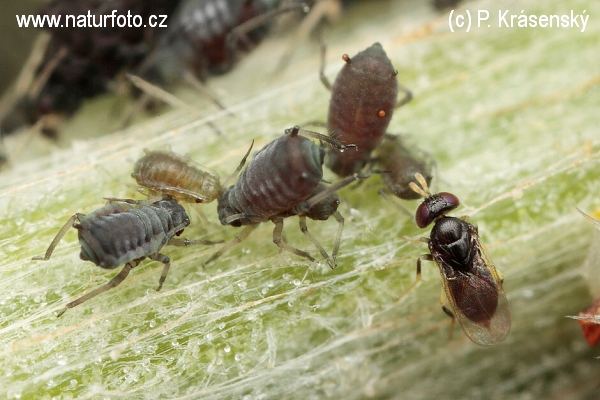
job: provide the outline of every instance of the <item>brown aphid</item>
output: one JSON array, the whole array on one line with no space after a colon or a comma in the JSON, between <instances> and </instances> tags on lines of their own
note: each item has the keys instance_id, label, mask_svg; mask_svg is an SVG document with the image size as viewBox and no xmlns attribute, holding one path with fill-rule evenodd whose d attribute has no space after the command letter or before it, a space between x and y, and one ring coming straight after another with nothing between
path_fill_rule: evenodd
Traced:
<instances>
[{"instance_id":1,"label":"brown aphid","mask_svg":"<svg viewBox=\"0 0 600 400\"><path fill-rule=\"evenodd\" d=\"M411 182L410 187L425 199L416 212L416 221L418 226L423 228L434 222L429 239L422 239L428 243L430 254L421 255L417 261L417 279L410 288L420 281L422 260L435 261L439 269L445 297L451 304L452 312L442 303L444 312L458 321L465 334L474 342L481 345L492 345L500 343L508 334L511 324L510 312L507 299L502 287L503 277L486 254L478 234L477 226L466 222L467 217L458 218L446 216L448 212L458 207L459 199L451 193L442 192L431 195L424 177L417 173L415 177L421 187Z\"/></svg>"},{"instance_id":2,"label":"brown aphid","mask_svg":"<svg viewBox=\"0 0 600 400\"><path fill-rule=\"evenodd\" d=\"M433 177L432 173L434 164L433 160L424 152L418 149L407 146L402 137L390 134L386 134L382 142L375 151L375 160L379 168L387 172L382 174L382 178L392 193L401 199L410 200L420 199L420 195L410 188L409 184L414 181L415 174L418 173L422 175L429 186Z\"/></svg>"},{"instance_id":3,"label":"brown aphid","mask_svg":"<svg viewBox=\"0 0 600 400\"><path fill-rule=\"evenodd\" d=\"M206 203L215 200L221 191L218 174L188 158L169 151L156 151L144 150L146 155L136 162L132 176L140 186L146 189L149 195L167 194L180 201L194 203Z\"/></svg>"},{"instance_id":4,"label":"brown aphid","mask_svg":"<svg viewBox=\"0 0 600 400\"><path fill-rule=\"evenodd\" d=\"M361 170L371 158L371 153L381 142L396 108L411 100L412 94L398 85L397 78L398 71L394 68L379 42L374 44L351 58L346 54L341 57L346 63L331 86L323 72L324 62L321 67L320 76L324 85L332 91L327 124L327 128L331 136L343 143L354 143L357 147L357 151L342 152L336 149L329 149L326 165L339 176L348 176ZM397 100L399 89L406 94L402 100Z\"/></svg>"}]
</instances>

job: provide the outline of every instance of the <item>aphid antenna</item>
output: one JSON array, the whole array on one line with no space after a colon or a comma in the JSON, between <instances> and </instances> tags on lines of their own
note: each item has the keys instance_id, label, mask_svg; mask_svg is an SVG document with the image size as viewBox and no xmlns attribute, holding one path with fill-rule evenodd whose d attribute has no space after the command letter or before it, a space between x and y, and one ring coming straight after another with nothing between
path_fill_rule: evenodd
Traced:
<instances>
[{"instance_id":1,"label":"aphid antenna","mask_svg":"<svg viewBox=\"0 0 600 400\"><path fill-rule=\"evenodd\" d=\"M243 39L247 33L265 24L277 16L288 12L300 9L307 14L310 11L310 7L308 3L302 3L286 5L273 10L251 19L237 26L228 33L225 39L227 49L230 54L235 54L235 44L238 39Z\"/></svg>"},{"instance_id":2,"label":"aphid antenna","mask_svg":"<svg viewBox=\"0 0 600 400\"><path fill-rule=\"evenodd\" d=\"M254 139L253 139L249 148L236 169L231 175L227 177L222 186L222 191L223 191L227 188L228 188L231 183L239 173L245 164L254 144Z\"/></svg>"},{"instance_id":3,"label":"aphid antenna","mask_svg":"<svg viewBox=\"0 0 600 400\"><path fill-rule=\"evenodd\" d=\"M584 212L580 209L577 207L576 206L577 211L593 224L595 228L600 230L600 222Z\"/></svg>"},{"instance_id":4,"label":"aphid antenna","mask_svg":"<svg viewBox=\"0 0 600 400\"><path fill-rule=\"evenodd\" d=\"M183 79L189 83L197 90L201 93L209 98L216 106L222 110L227 112L231 117L236 115L226 107L217 97L212 91L208 89L206 85L205 85L188 70L186 69L182 75Z\"/></svg>"},{"instance_id":5,"label":"aphid antenna","mask_svg":"<svg viewBox=\"0 0 600 400\"><path fill-rule=\"evenodd\" d=\"M294 49L300 42L308 37L312 33L314 32L321 46L324 42L321 28L317 25L323 20L333 21L339 18L342 12L342 0L311 0L307 2L310 7L310 11L297 28L293 39L289 41L288 47L279 60L275 73L279 73L285 69L291 60Z\"/></svg>"},{"instance_id":6,"label":"aphid antenna","mask_svg":"<svg viewBox=\"0 0 600 400\"><path fill-rule=\"evenodd\" d=\"M398 108L406 104L411 101L413 97L412 92L408 89L401 85L398 85L398 91L404 93L404 97L402 99L398 100L396 105L395 108ZM393 75L395 75L399 74L397 70L395 70L395 74Z\"/></svg>"},{"instance_id":7,"label":"aphid antenna","mask_svg":"<svg viewBox=\"0 0 600 400\"><path fill-rule=\"evenodd\" d=\"M427 198L431 196L428 185L425 179L419 172L415 173L415 179L419 182L420 186L420 187L416 184L413 182L409 182L409 186L412 190L420 195L425 198Z\"/></svg>"},{"instance_id":8,"label":"aphid antenna","mask_svg":"<svg viewBox=\"0 0 600 400\"><path fill-rule=\"evenodd\" d=\"M304 136L313 138L326 143L342 152L348 148L352 147L358 150L358 147L354 144L342 144L333 138L310 130L302 129L297 125L295 127L289 128L285 130L285 134L289 134L291 136L296 136L300 134Z\"/></svg>"},{"instance_id":9,"label":"aphid antenna","mask_svg":"<svg viewBox=\"0 0 600 400\"><path fill-rule=\"evenodd\" d=\"M366 179L374 173L380 173L377 171L373 171L366 173L355 173L328 187L316 195L307 200L306 202L307 210L325 199L342 188L357 180L362 179Z\"/></svg>"},{"instance_id":10,"label":"aphid antenna","mask_svg":"<svg viewBox=\"0 0 600 400\"><path fill-rule=\"evenodd\" d=\"M136 200L130 199L116 198L108 197L104 198L109 204L122 202L123 203L131 204L136 205L149 205L165 200L169 200L173 198L168 195L163 194L161 195L154 196L144 200Z\"/></svg>"},{"instance_id":11,"label":"aphid antenna","mask_svg":"<svg viewBox=\"0 0 600 400\"><path fill-rule=\"evenodd\" d=\"M378 190L378 195L391 204L397 209L408 216L410 218L414 219L412 212L407 209L403 206L394 201L395 196L393 197L388 194L392 192L387 189L382 188Z\"/></svg>"},{"instance_id":12,"label":"aphid antenna","mask_svg":"<svg viewBox=\"0 0 600 400\"><path fill-rule=\"evenodd\" d=\"M325 70L326 58L326 45L323 40L322 35L319 35L320 51L321 61L319 73L319 77L322 83L325 87L327 89L330 91L332 90L332 85L328 78L326 76L324 70Z\"/></svg>"},{"instance_id":13,"label":"aphid antenna","mask_svg":"<svg viewBox=\"0 0 600 400\"><path fill-rule=\"evenodd\" d=\"M127 72L126 78L135 86L146 94L159 100L175 108L181 109L195 116L199 117L203 116L198 109L191 106L181 100L172 94L161 88L149 82L138 76L128 73ZM214 130L217 135L221 136L223 132L213 123L207 120L206 124Z\"/></svg>"},{"instance_id":14,"label":"aphid antenna","mask_svg":"<svg viewBox=\"0 0 600 400\"><path fill-rule=\"evenodd\" d=\"M235 214L231 215L224 219L225 225L227 225L234 221L244 219L258 219L262 222L268 221L264 218L258 215L254 214L242 213L237 213L239 214Z\"/></svg>"}]
</instances>

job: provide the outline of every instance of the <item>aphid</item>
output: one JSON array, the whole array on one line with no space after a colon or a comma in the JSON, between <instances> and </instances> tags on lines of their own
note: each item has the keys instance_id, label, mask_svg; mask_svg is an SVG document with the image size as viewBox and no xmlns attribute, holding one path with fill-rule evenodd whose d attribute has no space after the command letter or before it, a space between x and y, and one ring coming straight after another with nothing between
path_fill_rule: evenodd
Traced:
<instances>
[{"instance_id":1,"label":"aphid","mask_svg":"<svg viewBox=\"0 0 600 400\"><path fill-rule=\"evenodd\" d=\"M237 60L237 53L248 52L258 45L266 35L268 29L265 24L273 15L293 9L304 8L304 4L297 4L279 9L275 9L275 3L262 0L188 0L182 4L169 24L168 30L161 40L156 52L145 61L139 74L146 79L159 84L172 84L188 70L199 80L204 81L209 74L223 74L229 71Z\"/></svg>"},{"instance_id":2,"label":"aphid","mask_svg":"<svg viewBox=\"0 0 600 400\"><path fill-rule=\"evenodd\" d=\"M136 162L132 176L140 186L146 188L149 195L167 194L180 201L201 203L210 202L216 199L220 192L220 186L219 177L217 173L204 167L190 159L169 151L154 151L144 150L146 155Z\"/></svg>"},{"instance_id":3,"label":"aphid","mask_svg":"<svg viewBox=\"0 0 600 400\"><path fill-rule=\"evenodd\" d=\"M421 279L421 260L435 261L439 268L445 296L452 306L452 312L442 305L443 310L451 317L458 320L465 334L474 342L481 345L491 345L499 343L506 337L510 329L510 312L507 300L502 287L503 277L486 254L479 237L477 226L467 222L466 217L458 218L445 216L448 212L458 207L459 199L451 193L442 192L435 194L430 193L425 179L418 172L415 176L421 187L411 182L410 187L425 199L416 212L416 222L419 227L423 228L434 222L429 239L422 239L428 243L430 254L421 255L417 261L417 279L413 285Z\"/></svg>"},{"instance_id":4,"label":"aphid","mask_svg":"<svg viewBox=\"0 0 600 400\"><path fill-rule=\"evenodd\" d=\"M600 298L597 298L590 307L579 313L579 315L571 318L577 319L582 327L583 335L586 340L590 346L596 346L600 340Z\"/></svg>"},{"instance_id":5,"label":"aphid","mask_svg":"<svg viewBox=\"0 0 600 400\"><path fill-rule=\"evenodd\" d=\"M577 316L571 316L571 318L578 320L582 327L584 337L590 346L596 346L600 340L600 297L594 301L592 305L583 311ZM592 292L596 292L593 285L594 281L597 281L598 261L598 252L593 245L590 247L590 251L584 265L587 265L589 270L587 276ZM585 213L577 207L577 211L581 214L599 230L600 230L600 221Z\"/></svg>"},{"instance_id":6,"label":"aphid","mask_svg":"<svg viewBox=\"0 0 600 400\"><path fill-rule=\"evenodd\" d=\"M23 125L31 125L49 114L58 114L62 116L70 116L78 109L83 99L95 96L108 90L115 76L125 69L136 68L155 46L157 36L163 33L166 29L147 24L137 27L120 27L111 22L111 12L121 16L129 14L140 16L143 21L148 21L151 16L170 16L178 5L179 0L113 0L109 2L93 0L54 0L43 7L39 14L52 17L59 17L65 22L68 16L75 16L79 22L79 16L91 16L95 25L108 19L107 26L81 28L73 22L56 27L45 29L51 34L51 40L44 52L43 59L35 72L34 84L22 93L16 93L18 99L13 106L14 110L1 118L0 125L5 132L9 132ZM41 130L48 135L55 135L55 126L48 126Z\"/></svg>"},{"instance_id":7,"label":"aphid","mask_svg":"<svg viewBox=\"0 0 600 400\"><path fill-rule=\"evenodd\" d=\"M80 258L85 261L90 261L104 269L113 269L120 265L125 264L122 270L108 283L67 304L57 317L61 316L67 309L72 308L120 284L139 263L146 258L164 263L164 267L156 291L160 290L167 276L171 264L169 257L159 252L164 245L188 246L198 244L214 244L215 242L177 238L190 223L190 219L182 206L175 199L165 195L142 201L108 198L109 204L86 215L79 213L74 214L60 230L51 243L43 257L34 257L33 260L48 260L58 243L71 227L77 229L81 247Z\"/></svg>"},{"instance_id":8,"label":"aphid","mask_svg":"<svg viewBox=\"0 0 600 400\"><path fill-rule=\"evenodd\" d=\"M383 141L375 150L375 161L379 167L387 172L382 174L382 178L392 193L401 199L410 200L418 199L420 195L410 188L409 184L414 181L415 174L418 173L422 175L428 185L431 183L434 163L425 153L417 149L413 149L408 147L402 137L389 134L385 134Z\"/></svg>"},{"instance_id":9,"label":"aphid","mask_svg":"<svg viewBox=\"0 0 600 400\"><path fill-rule=\"evenodd\" d=\"M411 100L412 94L407 90L399 86L396 78L398 71L394 69L384 50L378 42L351 58L346 53L341 57L346 63L336 78L332 87L324 74L324 60L321 65L320 76L323 84L332 91L327 124L327 128L330 135L343 143L354 143L359 151L341 152L336 149L329 149L326 165L335 173L341 176L348 176L361 170L371 158L371 153L382 141L395 109ZM399 89L406 94L402 100L397 100ZM323 61L325 51L323 46L322 55Z\"/></svg>"},{"instance_id":10,"label":"aphid","mask_svg":"<svg viewBox=\"0 0 600 400\"><path fill-rule=\"evenodd\" d=\"M213 255L206 263L210 263L234 245L244 240L259 223L269 221L274 222L273 242L282 249L314 261L308 253L288 245L282 239L283 222L284 218L295 215L299 215L301 231L318 247L332 269L338 264L336 259L343 222L343 218L337 211L339 200L335 192L354 180L366 177L357 174L327 188L322 184L324 151L299 133L317 138L343 150L350 146L341 145L331 138L313 132L302 130L296 126L285 131L285 135L273 140L261 149L242 172L235 185L229 187L218 197L218 212L221 225L247 226L236 238ZM324 220L333 214L340 225L334 246L333 261L322 247L308 232L305 222L305 218Z\"/></svg>"}]
</instances>

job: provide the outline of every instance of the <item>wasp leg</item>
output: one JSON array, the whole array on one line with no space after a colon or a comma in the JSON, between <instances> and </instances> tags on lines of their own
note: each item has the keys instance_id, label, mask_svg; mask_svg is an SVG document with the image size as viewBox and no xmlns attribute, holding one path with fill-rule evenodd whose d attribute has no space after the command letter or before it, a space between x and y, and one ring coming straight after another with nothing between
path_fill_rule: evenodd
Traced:
<instances>
[{"instance_id":1,"label":"wasp leg","mask_svg":"<svg viewBox=\"0 0 600 400\"><path fill-rule=\"evenodd\" d=\"M453 333L456 322L456 318L454 313L449 309L446 307L445 302L445 294L443 289L442 288L440 299L440 303L443 311L452 319L449 332L448 338L449 342L453 337Z\"/></svg>"},{"instance_id":2,"label":"wasp leg","mask_svg":"<svg viewBox=\"0 0 600 400\"><path fill-rule=\"evenodd\" d=\"M422 260L433 261L433 256L430 254L422 254L417 260L417 265L416 278L414 282L399 296L397 297L396 301L400 300L403 297L419 283L421 279L421 264Z\"/></svg>"}]
</instances>

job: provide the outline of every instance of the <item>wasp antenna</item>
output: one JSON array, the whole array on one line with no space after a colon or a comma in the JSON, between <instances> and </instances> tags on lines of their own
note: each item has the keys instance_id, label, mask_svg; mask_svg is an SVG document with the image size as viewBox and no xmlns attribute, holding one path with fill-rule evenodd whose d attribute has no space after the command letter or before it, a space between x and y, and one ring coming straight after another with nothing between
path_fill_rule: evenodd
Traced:
<instances>
[{"instance_id":1,"label":"wasp antenna","mask_svg":"<svg viewBox=\"0 0 600 400\"><path fill-rule=\"evenodd\" d=\"M409 182L409 186L412 190L420 195L425 198L432 196L429 190L428 185L425 179L419 172L415 173L415 178L418 182L420 185L420 187L416 184L413 182Z\"/></svg>"}]
</instances>

